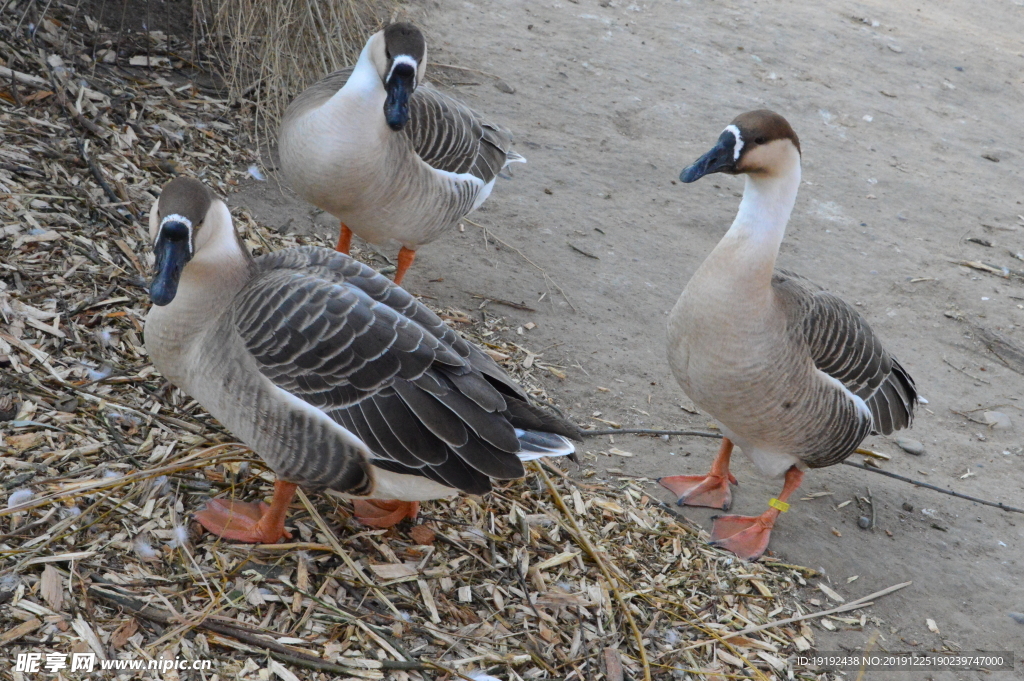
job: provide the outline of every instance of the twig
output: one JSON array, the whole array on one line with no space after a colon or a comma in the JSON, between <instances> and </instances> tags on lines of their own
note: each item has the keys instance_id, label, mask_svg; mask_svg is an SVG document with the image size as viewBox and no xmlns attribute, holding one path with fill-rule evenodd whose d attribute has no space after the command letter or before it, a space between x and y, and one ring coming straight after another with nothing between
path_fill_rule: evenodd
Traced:
<instances>
[{"instance_id":1,"label":"twig","mask_svg":"<svg viewBox=\"0 0 1024 681\"><path fill-rule=\"evenodd\" d=\"M719 439L723 438L723 434L704 431L680 430L667 430L651 429L629 428L618 428L616 429L594 430L580 430L581 434L585 437L620 434L670 435L702 437Z\"/></svg>"},{"instance_id":2,"label":"twig","mask_svg":"<svg viewBox=\"0 0 1024 681\"><path fill-rule=\"evenodd\" d=\"M849 461L843 461L842 464L883 475L895 479L945 494L1000 509L1009 512L1024 513L1024 509L1019 508L1007 505L1000 502L993 502L939 487L928 483L879 469L869 467Z\"/></svg>"},{"instance_id":3,"label":"twig","mask_svg":"<svg viewBox=\"0 0 1024 681\"><path fill-rule=\"evenodd\" d=\"M777 627L796 622L825 616L872 605L874 600L911 585L913 581L910 581L895 585L861 598L827 610L798 616L747 628L739 631L723 634L721 638L726 639L746 635L767 629ZM695 643L681 649L680 652L693 649L711 643L714 639Z\"/></svg>"},{"instance_id":4,"label":"twig","mask_svg":"<svg viewBox=\"0 0 1024 681\"><path fill-rule=\"evenodd\" d=\"M8 79L13 80L25 85L41 89L45 89L50 86L49 82L43 78L19 72L6 67L0 66L0 76Z\"/></svg>"},{"instance_id":5,"label":"twig","mask_svg":"<svg viewBox=\"0 0 1024 681\"><path fill-rule=\"evenodd\" d=\"M992 383L987 380L973 375L966 371L965 369L958 367L948 360L947 358L943 357L943 362L956 370L973 379L989 385Z\"/></svg>"},{"instance_id":6,"label":"twig","mask_svg":"<svg viewBox=\"0 0 1024 681\"><path fill-rule=\"evenodd\" d=\"M870 487L866 487L867 497L866 497L871 509L871 520L870 529L874 530L876 526L876 507L874 503L873 497L871 493Z\"/></svg>"},{"instance_id":7,"label":"twig","mask_svg":"<svg viewBox=\"0 0 1024 681\"><path fill-rule=\"evenodd\" d=\"M1007 279L1012 277L1020 279L1024 279L1024 272L1011 268L1003 266L996 266L980 261L970 261L950 260L952 263L968 267ZM973 241L973 239L968 239L968 241Z\"/></svg>"},{"instance_id":8,"label":"twig","mask_svg":"<svg viewBox=\"0 0 1024 681\"><path fill-rule=\"evenodd\" d=\"M497 298L483 294L464 291L475 298L478 298L524 311L535 312L536 310L521 303L517 303L499 298Z\"/></svg>"},{"instance_id":9,"label":"twig","mask_svg":"<svg viewBox=\"0 0 1024 681\"><path fill-rule=\"evenodd\" d=\"M86 152L83 141L79 138L78 143L78 148L81 156L90 169L94 178L101 187L111 203L120 203L121 199L112 189L103 176L99 168Z\"/></svg>"},{"instance_id":10,"label":"twig","mask_svg":"<svg viewBox=\"0 0 1024 681\"><path fill-rule=\"evenodd\" d=\"M542 466L534 464L533 468L542 478L556 504L571 524L575 540L588 554L598 566L604 576L630 627L635 638L643 670L645 681L652 681L651 668L643 642L643 637L630 610L617 586L618 579L614 577L600 555L579 526L574 516L568 508L554 484Z\"/></svg>"},{"instance_id":11,"label":"twig","mask_svg":"<svg viewBox=\"0 0 1024 681\"><path fill-rule=\"evenodd\" d=\"M12 70L10 78L11 83L10 88L11 93L16 105L20 108L25 105L18 88L18 83L13 71Z\"/></svg>"},{"instance_id":12,"label":"twig","mask_svg":"<svg viewBox=\"0 0 1024 681\"><path fill-rule=\"evenodd\" d=\"M571 249L589 258L600 260L599 256L598 256L583 249L568 241L567 243Z\"/></svg>"},{"instance_id":13,"label":"twig","mask_svg":"<svg viewBox=\"0 0 1024 681\"><path fill-rule=\"evenodd\" d=\"M55 501L73 498L111 487L117 487L133 482L213 463L214 461L233 456L233 453L217 453L217 450L233 447L246 448L243 444L231 442L217 445L188 456L172 464L150 469L137 471L117 478L105 478L91 481L37 498L27 503L10 508L0 510L0 517L23 511L35 509Z\"/></svg>"},{"instance_id":14,"label":"twig","mask_svg":"<svg viewBox=\"0 0 1024 681\"><path fill-rule=\"evenodd\" d=\"M205 619L194 623L187 623L191 627L209 630L268 650L273 656L305 667L338 673L351 674L352 668L333 664L278 643L270 638L271 634L245 627ZM93 585L88 590L90 594L102 600L113 603L131 612L136 615L163 625L181 625L180 621L170 614L145 605L142 601ZM428 665L413 661L378 660L382 669L407 670L419 670L430 669Z\"/></svg>"},{"instance_id":15,"label":"twig","mask_svg":"<svg viewBox=\"0 0 1024 681\"><path fill-rule=\"evenodd\" d=\"M354 668L338 665L321 660L303 657L272 651L271 655L282 661L289 662L308 668L339 673L351 678ZM414 670L419 671L433 669L435 665L431 665L413 661L386 660L378 660L382 669L395 670Z\"/></svg>"},{"instance_id":16,"label":"twig","mask_svg":"<svg viewBox=\"0 0 1024 681\"><path fill-rule=\"evenodd\" d=\"M573 312L577 312L577 308L573 304L571 300L560 286L550 276L545 270L529 258L519 249L507 243L489 231L486 227L464 217L462 221L482 229L484 233L497 241L507 248L514 251L535 268L542 273L546 281L555 287L563 297L569 305Z\"/></svg>"}]
</instances>

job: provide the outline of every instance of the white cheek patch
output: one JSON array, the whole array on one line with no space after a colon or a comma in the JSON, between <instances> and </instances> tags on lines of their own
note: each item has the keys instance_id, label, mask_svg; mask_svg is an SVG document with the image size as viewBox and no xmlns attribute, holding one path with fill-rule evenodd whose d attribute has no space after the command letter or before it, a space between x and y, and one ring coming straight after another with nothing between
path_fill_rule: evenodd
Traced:
<instances>
[{"instance_id":1,"label":"white cheek patch","mask_svg":"<svg viewBox=\"0 0 1024 681\"><path fill-rule=\"evenodd\" d=\"M734 161L737 161L740 157L744 144L742 136L737 126L730 124L725 129L725 131L731 132L735 138L734 153Z\"/></svg>"},{"instance_id":2,"label":"white cheek patch","mask_svg":"<svg viewBox=\"0 0 1024 681\"><path fill-rule=\"evenodd\" d=\"M404 64L412 67L415 74L418 73L418 62L412 57L408 55L398 55L393 58L391 68L385 80L390 80L391 77L396 66L400 64Z\"/></svg>"},{"instance_id":3,"label":"white cheek patch","mask_svg":"<svg viewBox=\"0 0 1024 681\"><path fill-rule=\"evenodd\" d=\"M168 222L178 222L186 225L188 229L188 244L189 254L193 256L193 225L190 219L184 216L177 214L169 214L162 219L160 223L160 229Z\"/></svg>"}]
</instances>

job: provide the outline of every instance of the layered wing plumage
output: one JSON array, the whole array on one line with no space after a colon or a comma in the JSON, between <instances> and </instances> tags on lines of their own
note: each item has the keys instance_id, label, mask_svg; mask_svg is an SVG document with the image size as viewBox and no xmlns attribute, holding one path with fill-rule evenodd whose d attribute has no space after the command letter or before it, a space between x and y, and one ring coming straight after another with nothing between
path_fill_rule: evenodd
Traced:
<instances>
[{"instance_id":1,"label":"layered wing plumage","mask_svg":"<svg viewBox=\"0 0 1024 681\"><path fill-rule=\"evenodd\" d=\"M453 173L469 173L486 183L491 181L506 164L523 159L511 149L511 134L505 129L482 120L478 114L463 104L428 86L418 87L410 101L410 121L404 130L420 158L431 167Z\"/></svg>"},{"instance_id":2,"label":"layered wing plumage","mask_svg":"<svg viewBox=\"0 0 1024 681\"><path fill-rule=\"evenodd\" d=\"M848 303L799 276L779 269L773 278L773 288L785 302L784 308L791 323L791 328L804 342L816 367L841 383L851 392L864 400L872 414L872 432L886 435L911 424L917 399L915 384L904 368L885 348L863 317Z\"/></svg>"},{"instance_id":3,"label":"layered wing plumage","mask_svg":"<svg viewBox=\"0 0 1024 681\"><path fill-rule=\"evenodd\" d=\"M524 393L485 353L466 341L415 298L368 267L342 254L318 248L297 248L266 255L256 260L258 273L236 297L233 310L235 328L261 373L279 388L323 412L367 444L378 467L397 472L417 474L467 492L480 493L490 490L490 478L509 479L523 476L524 470L517 453L522 449L517 429L546 431L577 438L576 426L532 405ZM330 478L332 463L324 460L325 480ZM296 455L315 457L319 453L307 450Z\"/></svg>"}]
</instances>

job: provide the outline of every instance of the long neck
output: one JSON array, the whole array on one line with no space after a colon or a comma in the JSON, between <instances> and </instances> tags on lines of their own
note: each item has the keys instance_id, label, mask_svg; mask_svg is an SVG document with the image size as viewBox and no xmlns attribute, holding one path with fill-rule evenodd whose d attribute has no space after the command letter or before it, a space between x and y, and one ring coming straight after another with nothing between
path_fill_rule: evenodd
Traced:
<instances>
[{"instance_id":1,"label":"long neck","mask_svg":"<svg viewBox=\"0 0 1024 681\"><path fill-rule=\"evenodd\" d=\"M362 51L345 85L340 89L324 104L319 113L328 116L350 116L356 108L374 112L383 126L384 119L382 111L387 94L380 76L373 63L372 54L372 46L369 41Z\"/></svg>"},{"instance_id":2,"label":"long neck","mask_svg":"<svg viewBox=\"0 0 1024 681\"><path fill-rule=\"evenodd\" d=\"M786 166L771 174L747 175L744 193L735 220L712 255L725 256L730 260L732 274L745 280L748 285L770 286L776 259L797 194L801 177L799 156L794 152Z\"/></svg>"},{"instance_id":3,"label":"long neck","mask_svg":"<svg viewBox=\"0 0 1024 681\"><path fill-rule=\"evenodd\" d=\"M195 255L183 270L175 303L185 293L181 302L206 307L218 304L222 307L230 303L231 298L251 279L253 260L233 226L228 207L218 200L211 209L197 238Z\"/></svg>"}]
</instances>

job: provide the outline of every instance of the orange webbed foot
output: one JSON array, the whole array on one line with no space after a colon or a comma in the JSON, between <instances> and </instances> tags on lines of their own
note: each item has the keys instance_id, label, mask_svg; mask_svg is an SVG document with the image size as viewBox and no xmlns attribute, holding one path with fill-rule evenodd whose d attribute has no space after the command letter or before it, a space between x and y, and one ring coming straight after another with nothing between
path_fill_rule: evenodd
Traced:
<instances>
[{"instance_id":1,"label":"orange webbed foot","mask_svg":"<svg viewBox=\"0 0 1024 681\"><path fill-rule=\"evenodd\" d=\"M411 502L396 500L362 499L355 499L353 503L355 518L368 527L385 528L390 528L405 519L415 519L419 510L419 502Z\"/></svg>"},{"instance_id":2,"label":"orange webbed foot","mask_svg":"<svg viewBox=\"0 0 1024 681\"><path fill-rule=\"evenodd\" d=\"M709 507L727 510L731 507L732 501L730 483L737 484L735 479L731 474L725 475L710 474L706 476L690 475L683 475L663 477L658 479L659 484L676 494L678 498L678 505Z\"/></svg>"},{"instance_id":3,"label":"orange webbed foot","mask_svg":"<svg viewBox=\"0 0 1024 681\"><path fill-rule=\"evenodd\" d=\"M728 510L732 502L730 484L738 484L736 479L729 470L729 466L733 443L727 438L723 438L721 446L709 472L706 476L681 475L658 478L659 483L677 495L679 505L700 506Z\"/></svg>"},{"instance_id":4,"label":"orange webbed foot","mask_svg":"<svg viewBox=\"0 0 1024 681\"><path fill-rule=\"evenodd\" d=\"M714 522L711 535L711 543L732 552L742 559L752 561L757 559L764 553L768 546L773 523L768 522L765 516L754 516L722 515L713 517Z\"/></svg>"},{"instance_id":5,"label":"orange webbed foot","mask_svg":"<svg viewBox=\"0 0 1024 681\"><path fill-rule=\"evenodd\" d=\"M271 544L279 542L283 538L291 539L291 534L284 527L283 517L276 523L268 521L271 506L263 502L254 503L217 499L211 499L206 503L205 508L195 514L195 519L208 531L225 539L247 543L260 543Z\"/></svg>"},{"instance_id":6,"label":"orange webbed foot","mask_svg":"<svg viewBox=\"0 0 1024 681\"><path fill-rule=\"evenodd\" d=\"M256 503L219 499L210 499L202 510L195 515L196 520L210 532L226 539L248 543L277 543L283 538L291 539L292 535L284 528L284 521L287 509L298 487L293 483L277 480L274 485L273 499L270 505L261 501Z\"/></svg>"}]
</instances>

